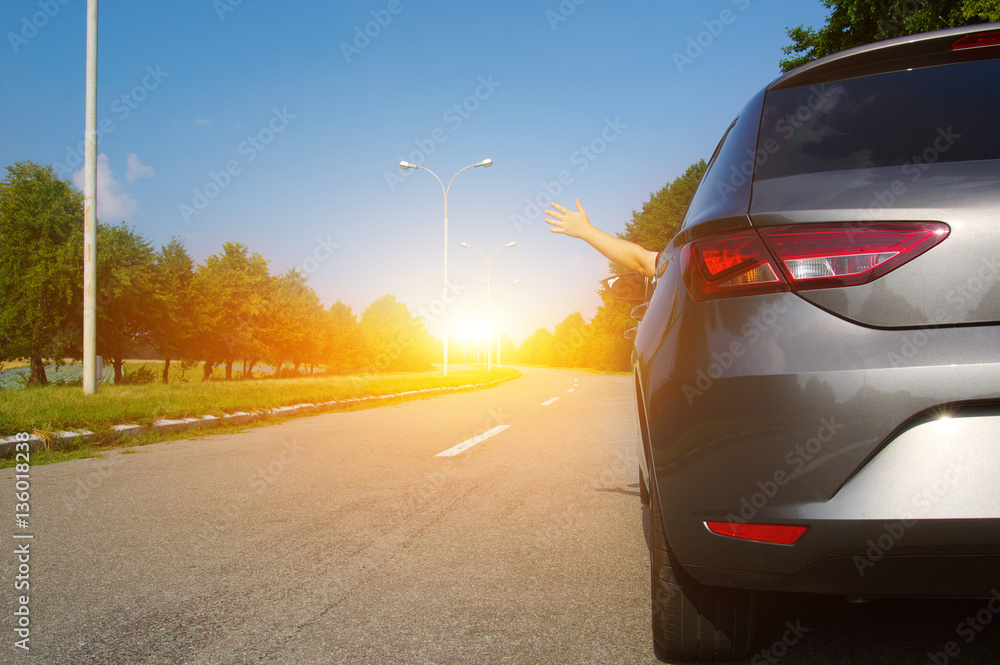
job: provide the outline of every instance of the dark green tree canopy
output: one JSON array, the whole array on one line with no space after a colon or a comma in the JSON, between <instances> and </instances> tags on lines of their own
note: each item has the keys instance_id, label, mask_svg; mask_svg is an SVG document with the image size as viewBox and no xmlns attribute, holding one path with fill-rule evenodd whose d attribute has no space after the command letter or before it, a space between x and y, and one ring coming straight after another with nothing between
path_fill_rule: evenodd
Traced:
<instances>
[{"instance_id":1,"label":"dark green tree canopy","mask_svg":"<svg viewBox=\"0 0 1000 665\"><path fill-rule=\"evenodd\" d=\"M786 31L793 43L782 48L789 57L779 62L783 73L821 57L854 47L890 38L953 27L1000 20L1000 0L823 0L823 4L831 11L824 26L818 29L801 26Z\"/></svg>"},{"instance_id":2,"label":"dark green tree canopy","mask_svg":"<svg viewBox=\"0 0 1000 665\"><path fill-rule=\"evenodd\" d=\"M0 357L28 357L31 361L30 385L46 385L43 358L58 359L78 353L82 299L83 197L69 182L59 178L52 167L26 161L7 166L8 175L0 184Z\"/></svg>"},{"instance_id":3,"label":"dark green tree canopy","mask_svg":"<svg viewBox=\"0 0 1000 665\"><path fill-rule=\"evenodd\" d=\"M154 253L148 241L138 232L123 223L117 226L98 224L97 235L97 352L113 363L116 383L122 380L124 358L149 344L153 317L158 307L156 285L154 279Z\"/></svg>"},{"instance_id":4,"label":"dark green tree canopy","mask_svg":"<svg viewBox=\"0 0 1000 665\"><path fill-rule=\"evenodd\" d=\"M641 211L633 210L632 220L626 223L625 232L618 235L653 251L660 251L666 246L676 233L682 221L690 201L707 167L705 160L700 160L688 167L684 173L650 196L649 200L643 203ZM621 267L612 267L615 272L621 271Z\"/></svg>"}]
</instances>

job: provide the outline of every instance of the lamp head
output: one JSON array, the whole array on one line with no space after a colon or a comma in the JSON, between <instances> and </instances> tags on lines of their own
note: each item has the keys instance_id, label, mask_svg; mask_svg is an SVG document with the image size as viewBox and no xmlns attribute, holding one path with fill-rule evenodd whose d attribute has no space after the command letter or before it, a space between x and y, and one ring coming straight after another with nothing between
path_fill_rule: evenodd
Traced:
<instances>
[{"instance_id":1,"label":"lamp head","mask_svg":"<svg viewBox=\"0 0 1000 665\"><path fill-rule=\"evenodd\" d=\"M415 169L418 167L415 165L405 161L401 161L399 164L400 168L404 170L411 169Z\"/></svg>"},{"instance_id":2,"label":"lamp head","mask_svg":"<svg viewBox=\"0 0 1000 665\"><path fill-rule=\"evenodd\" d=\"M485 167L489 167L493 165L493 163L492 159L486 159L473 165L477 167L481 166Z\"/></svg>"}]
</instances>

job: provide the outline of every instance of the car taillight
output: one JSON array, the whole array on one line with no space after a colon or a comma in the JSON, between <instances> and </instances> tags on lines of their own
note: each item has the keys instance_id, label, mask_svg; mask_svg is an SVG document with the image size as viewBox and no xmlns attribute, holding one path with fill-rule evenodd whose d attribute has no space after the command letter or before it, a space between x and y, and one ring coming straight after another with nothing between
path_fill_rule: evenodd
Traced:
<instances>
[{"instance_id":1,"label":"car taillight","mask_svg":"<svg viewBox=\"0 0 1000 665\"><path fill-rule=\"evenodd\" d=\"M852 286L873 281L904 264L943 240L951 230L946 224L938 222L896 222L896 223L800 225L764 228L759 230L764 241L774 254L794 290Z\"/></svg>"},{"instance_id":2,"label":"car taillight","mask_svg":"<svg viewBox=\"0 0 1000 665\"><path fill-rule=\"evenodd\" d=\"M861 223L791 225L724 233L700 238L686 245L681 252L681 267L688 290L696 301L735 296L859 285L872 281L899 267L943 240L951 230L946 224L939 222Z\"/></svg>"},{"instance_id":3,"label":"car taillight","mask_svg":"<svg viewBox=\"0 0 1000 665\"><path fill-rule=\"evenodd\" d=\"M799 525L754 524L750 523L706 521L705 524L709 531L716 534L744 540L774 544L791 545L796 543L807 530L807 526Z\"/></svg>"},{"instance_id":4,"label":"car taillight","mask_svg":"<svg viewBox=\"0 0 1000 665\"><path fill-rule=\"evenodd\" d=\"M683 248L681 256L681 269L689 291L695 300L705 300L736 295L748 295L789 291L788 285L779 276L771 259L756 233L751 230L709 236L691 242Z\"/></svg>"}]
</instances>

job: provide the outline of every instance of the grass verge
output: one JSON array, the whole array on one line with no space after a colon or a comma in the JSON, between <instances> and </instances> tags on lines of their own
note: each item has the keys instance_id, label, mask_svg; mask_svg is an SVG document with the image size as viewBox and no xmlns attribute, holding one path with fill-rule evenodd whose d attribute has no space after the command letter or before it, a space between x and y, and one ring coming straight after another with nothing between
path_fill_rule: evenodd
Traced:
<instances>
[{"instance_id":1,"label":"grass verge","mask_svg":"<svg viewBox=\"0 0 1000 665\"><path fill-rule=\"evenodd\" d=\"M302 377L298 378L238 381L216 381L142 385L102 386L96 395L84 396L79 387L57 386L3 392L0 398L0 436L12 436L18 432L53 433L63 430L87 430L100 434L116 424L137 424L145 427L160 419L180 419L245 411L262 410L305 403L340 401L419 390L475 385L521 376L517 369L454 371L446 377L436 371L421 373ZM115 445L128 446L137 444L136 438ZM380 407L388 400L380 400L367 405ZM398 399L424 397L420 393ZM210 431L217 434L221 427Z\"/></svg>"}]
</instances>

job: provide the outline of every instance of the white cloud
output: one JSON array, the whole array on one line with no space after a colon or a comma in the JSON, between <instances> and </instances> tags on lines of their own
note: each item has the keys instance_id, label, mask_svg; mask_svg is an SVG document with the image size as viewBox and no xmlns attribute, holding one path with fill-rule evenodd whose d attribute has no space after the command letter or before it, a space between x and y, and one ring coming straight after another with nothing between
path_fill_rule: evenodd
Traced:
<instances>
[{"instance_id":1,"label":"white cloud","mask_svg":"<svg viewBox=\"0 0 1000 665\"><path fill-rule=\"evenodd\" d=\"M121 191L121 183L115 180L106 154L102 153L98 156L97 171L97 214L98 218L110 223L116 223L120 221L128 221L137 209L137 204L131 195ZM79 189L83 190L85 181L83 168L73 173L73 182Z\"/></svg>"},{"instance_id":2,"label":"white cloud","mask_svg":"<svg viewBox=\"0 0 1000 665\"><path fill-rule=\"evenodd\" d=\"M212 120L205 118L197 118L194 123L198 126L212 126Z\"/></svg>"},{"instance_id":3,"label":"white cloud","mask_svg":"<svg viewBox=\"0 0 1000 665\"><path fill-rule=\"evenodd\" d=\"M135 153L127 153L128 170L126 176L127 181L131 183L138 179L149 178L155 176L155 171L151 166L143 165L138 157Z\"/></svg>"}]
</instances>

